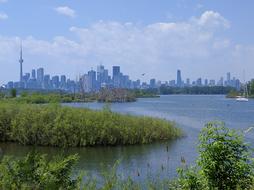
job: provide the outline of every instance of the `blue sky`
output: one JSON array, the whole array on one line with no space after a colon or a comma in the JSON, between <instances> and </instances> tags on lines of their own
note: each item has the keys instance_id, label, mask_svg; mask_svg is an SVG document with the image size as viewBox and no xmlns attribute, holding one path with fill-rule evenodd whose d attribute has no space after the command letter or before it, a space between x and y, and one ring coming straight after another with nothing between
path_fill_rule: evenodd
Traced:
<instances>
[{"instance_id":1,"label":"blue sky","mask_svg":"<svg viewBox=\"0 0 254 190\"><path fill-rule=\"evenodd\" d=\"M0 0L0 85L10 80L18 80L18 49L21 38L24 45L24 70L28 72L33 68L44 67L49 74L65 74L72 78L87 71L91 68L101 63L110 69L112 65L120 65L123 71L134 79L140 78L140 73L148 73L144 81L154 77L163 81L175 79L176 69L181 68L184 78L188 77L194 80L199 77L213 78L217 79L228 71L241 79L245 69L247 79L253 78L254 62L254 28L252 22L254 18L254 1L250 0L241 1L237 0L195 0L191 1L183 0L110 0L105 1L99 0L35 0Z\"/></svg>"}]
</instances>

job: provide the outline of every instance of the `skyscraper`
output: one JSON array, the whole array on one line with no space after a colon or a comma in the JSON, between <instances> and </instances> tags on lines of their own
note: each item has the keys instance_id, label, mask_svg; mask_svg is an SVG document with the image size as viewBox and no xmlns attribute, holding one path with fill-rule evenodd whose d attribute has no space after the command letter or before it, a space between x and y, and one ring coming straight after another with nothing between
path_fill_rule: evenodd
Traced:
<instances>
[{"instance_id":1,"label":"skyscraper","mask_svg":"<svg viewBox=\"0 0 254 190\"><path fill-rule=\"evenodd\" d=\"M100 90L101 85L104 81L104 66L103 65L99 65L98 67L97 65L97 77L98 87Z\"/></svg>"},{"instance_id":2,"label":"skyscraper","mask_svg":"<svg viewBox=\"0 0 254 190\"><path fill-rule=\"evenodd\" d=\"M92 92L96 90L96 72L94 70L90 70L89 72L88 70L88 88L89 92Z\"/></svg>"},{"instance_id":3,"label":"skyscraper","mask_svg":"<svg viewBox=\"0 0 254 190\"><path fill-rule=\"evenodd\" d=\"M113 66L113 78L120 75L120 66Z\"/></svg>"},{"instance_id":4,"label":"skyscraper","mask_svg":"<svg viewBox=\"0 0 254 190\"><path fill-rule=\"evenodd\" d=\"M20 57L19 61L20 65L20 83L23 82L23 63L24 59L23 61L22 48L22 43L21 41L20 48Z\"/></svg>"},{"instance_id":5,"label":"skyscraper","mask_svg":"<svg viewBox=\"0 0 254 190\"><path fill-rule=\"evenodd\" d=\"M182 70L177 70L177 84L176 82L177 87L181 87L182 85L181 71Z\"/></svg>"},{"instance_id":6,"label":"skyscraper","mask_svg":"<svg viewBox=\"0 0 254 190\"><path fill-rule=\"evenodd\" d=\"M231 78L231 75L229 71L227 74L227 82L230 82Z\"/></svg>"},{"instance_id":7,"label":"skyscraper","mask_svg":"<svg viewBox=\"0 0 254 190\"><path fill-rule=\"evenodd\" d=\"M32 79L36 79L36 73L35 69L32 69L31 76L32 74Z\"/></svg>"},{"instance_id":8,"label":"skyscraper","mask_svg":"<svg viewBox=\"0 0 254 190\"><path fill-rule=\"evenodd\" d=\"M150 88L156 88L156 79L150 79L150 86L149 84Z\"/></svg>"},{"instance_id":9,"label":"skyscraper","mask_svg":"<svg viewBox=\"0 0 254 190\"><path fill-rule=\"evenodd\" d=\"M37 81L39 86L42 86L43 81L44 77L44 69L43 68L39 68L38 70L37 68Z\"/></svg>"},{"instance_id":10,"label":"skyscraper","mask_svg":"<svg viewBox=\"0 0 254 190\"><path fill-rule=\"evenodd\" d=\"M112 77L113 81L113 85L115 88L119 88L121 85L121 79L120 66L113 66L113 79Z\"/></svg>"}]
</instances>

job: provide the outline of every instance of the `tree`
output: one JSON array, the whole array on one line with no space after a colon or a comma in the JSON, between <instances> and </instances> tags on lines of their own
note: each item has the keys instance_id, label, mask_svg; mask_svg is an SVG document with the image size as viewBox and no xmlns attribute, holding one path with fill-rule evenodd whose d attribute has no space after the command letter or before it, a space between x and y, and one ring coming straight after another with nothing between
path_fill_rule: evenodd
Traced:
<instances>
[{"instance_id":1,"label":"tree","mask_svg":"<svg viewBox=\"0 0 254 190\"><path fill-rule=\"evenodd\" d=\"M254 95L254 78L250 83L250 94L253 95Z\"/></svg>"},{"instance_id":2,"label":"tree","mask_svg":"<svg viewBox=\"0 0 254 190\"><path fill-rule=\"evenodd\" d=\"M244 189L249 189L252 183L253 171L253 163L250 157L250 148L247 144L243 142L243 135L238 133L234 130L231 130L225 127L223 123L208 123L201 133L199 139L200 143L199 147L199 151L200 155L198 161L198 165L201 169L202 174L207 181L209 189L228 190L236 190L237 188Z\"/></svg>"},{"instance_id":3,"label":"tree","mask_svg":"<svg viewBox=\"0 0 254 190\"><path fill-rule=\"evenodd\" d=\"M11 89L11 97L14 98L17 96L17 90L15 89Z\"/></svg>"},{"instance_id":4,"label":"tree","mask_svg":"<svg viewBox=\"0 0 254 190\"><path fill-rule=\"evenodd\" d=\"M197 165L189 167L183 163L183 167L178 169L178 177L175 189L190 190L244 190L253 189L253 181L254 171L253 162L251 158L251 150L248 144L243 142L243 134L238 134L235 130L231 130L225 127L223 123L217 122L213 122L207 124L200 134L199 139L199 149L198 147L199 155Z\"/></svg>"},{"instance_id":5,"label":"tree","mask_svg":"<svg viewBox=\"0 0 254 190\"><path fill-rule=\"evenodd\" d=\"M16 159L11 157L6 156L1 160L0 165L1 172L0 179L0 189L20 189L35 190L44 189L48 190L53 189L81 189L79 187L80 177L73 179L72 174L73 169L78 159L78 155L72 155L65 158L56 157L48 161L45 155L41 155L34 152L30 152L26 157L20 159Z\"/></svg>"}]
</instances>

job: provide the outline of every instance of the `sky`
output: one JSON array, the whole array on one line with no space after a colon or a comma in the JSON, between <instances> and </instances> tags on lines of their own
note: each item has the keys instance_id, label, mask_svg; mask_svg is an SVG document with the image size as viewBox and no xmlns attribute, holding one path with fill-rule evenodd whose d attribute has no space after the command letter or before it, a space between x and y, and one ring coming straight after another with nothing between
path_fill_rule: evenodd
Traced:
<instances>
[{"instance_id":1,"label":"sky","mask_svg":"<svg viewBox=\"0 0 254 190\"><path fill-rule=\"evenodd\" d=\"M45 67L45 72L51 75L59 75L64 74L73 79L78 76L85 73L92 68L96 69L97 65L102 64L112 73L112 65L120 65L122 73L130 75L131 79L135 80L139 78L148 81L151 77L163 81L176 79L176 70L181 69L183 79L189 78L194 81L199 77L218 80L222 76L226 79L226 72L231 72L231 75L241 79L249 80L254 77L254 27L253 23L254 17L254 0L248 0L169 0L65 0L0 0L0 85L12 80L19 81L19 50L21 40L23 45L23 72L31 72L32 68Z\"/></svg>"}]
</instances>

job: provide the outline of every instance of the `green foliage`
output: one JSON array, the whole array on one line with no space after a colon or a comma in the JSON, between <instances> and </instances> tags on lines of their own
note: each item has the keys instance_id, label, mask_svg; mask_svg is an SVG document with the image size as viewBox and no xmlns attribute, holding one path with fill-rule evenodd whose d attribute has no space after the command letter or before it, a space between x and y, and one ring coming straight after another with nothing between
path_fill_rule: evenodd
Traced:
<instances>
[{"instance_id":1,"label":"green foliage","mask_svg":"<svg viewBox=\"0 0 254 190\"><path fill-rule=\"evenodd\" d=\"M34 145L34 144L48 146L57 146L61 147L76 146L80 147L84 146L130 144L137 144L150 143L159 140L172 139L181 136L181 131L175 127L173 123L165 120L148 117L124 115L118 114L106 109L102 111L94 111L87 109L81 109L68 107L64 107L55 104L49 105L32 105L12 103L2 103L0 106L0 141L11 141L18 142L25 145L29 144Z\"/></svg>"},{"instance_id":2,"label":"green foliage","mask_svg":"<svg viewBox=\"0 0 254 190\"><path fill-rule=\"evenodd\" d=\"M250 83L250 95L253 96L254 96L254 78Z\"/></svg>"},{"instance_id":3,"label":"green foliage","mask_svg":"<svg viewBox=\"0 0 254 190\"><path fill-rule=\"evenodd\" d=\"M223 123L217 122L212 123L208 123L205 127L201 132L199 138L199 156L196 167L192 168L179 169L179 177L177 185L178 185L179 189L195 189L224 190L251 189L253 188L252 184L253 184L254 171L253 162L251 158L251 150L249 146L243 141L243 135L238 133L234 130L231 130L225 127Z\"/></svg>"},{"instance_id":4,"label":"green foliage","mask_svg":"<svg viewBox=\"0 0 254 190\"><path fill-rule=\"evenodd\" d=\"M239 187L242 189L249 189L252 182L253 172L253 163L250 157L250 149L248 145L243 142L243 136L235 131L227 128L221 123L208 123L201 133L199 138L200 142L199 150L200 156L198 163L202 171L205 178L207 179L210 189L229 190L233 190Z\"/></svg>"},{"instance_id":5,"label":"green foliage","mask_svg":"<svg viewBox=\"0 0 254 190\"><path fill-rule=\"evenodd\" d=\"M178 170L177 171L179 176L176 182L174 189L189 190L206 190L207 188L206 183L202 177L200 176L202 176L200 172L197 167L188 167L184 165L182 168L178 168Z\"/></svg>"},{"instance_id":6,"label":"green foliage","mask_svg":"<svg viewBox=\"0 0 254 190\"><path fill-rule=\"evenodd\" d=\"M0 189L11 189L15 190L17 189L36 190L43 189L47 190L58 189L77 189L79 182L79 178L75 179L71 177L74 164L77 162L77 155L73 155L68 157L64 159L58 158L54 158L50 161L47 161L46 156L37 154L33 152L28 154L25 158L17 159L19 160L9 157L5 157L1 160L0 167L1 172L0 175Z\"/></svg>"},{"instance_id":7,"label":"green foliage","mask_svg":"<svg viewBox=\"0 0 254 190\"><path fill-rule=\"evenodd\" d=\"M4 98L5 96L6 95L2 92L0 92L0 100Z\"/></svg>"},{"instance_id":8,"label":"green foliage","mask_svg":"<svg viewBox=\"0 0 254 190\"><path fill-rule=\"evenodd\" d=\"M160 89L160 93L164 95L169 94L228 94L231 90L235 90L235 89L231 87L217 86L211 86L213 87L206 86L202 87L198 86L188 87L181 88L175 87L171 87L161 86Z\"/></svg>"},{"instance_id":9,"label":"green foliage","mask_svg":"<svg viewBox=\"0 0 254 190\"><path fill-rule=\"evenodd\" d=\"M17 95L17 90L15 89L11 89L10 94L12 98L15 98Z\"/></svg>"},{"instance_id":10,"label":"green foliage","mask_svg":"<svg viewBox=\"0 0 254 190\"><path fill-rule=\"evenodd\" d=\"M97 100L100 102L131 102L136 101L136 97L135 96L130 90L124 89L101 89L97 96Z\"/></svg>"},{"instance_id":11,"label":"green foliage","mask_svg":"<svg viewBox=\"0 0 254 190\"><path fill-rule=\"evenodd\" d=\"M159 97L159 94L158 89L154 88L156 89L138 89L134 90L134 93L137 98L154 98Z\"/></svg>"},{"instance_id":12,"label":"green foliage","mask_svg":"<svg viewBox=\"0 0 254 190\"><path fill-rule=\"evenodd\" d=\"M240 95L239 92L238 92L235 90L231 90L227 95L226 97L229 98L234 98Z\"/></svg>"}]
</instances>

